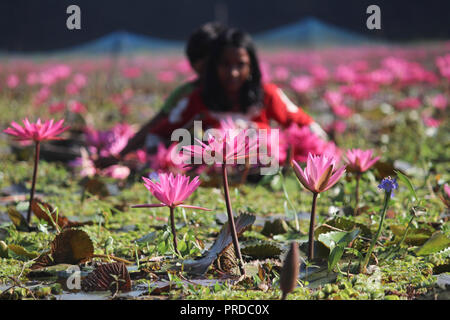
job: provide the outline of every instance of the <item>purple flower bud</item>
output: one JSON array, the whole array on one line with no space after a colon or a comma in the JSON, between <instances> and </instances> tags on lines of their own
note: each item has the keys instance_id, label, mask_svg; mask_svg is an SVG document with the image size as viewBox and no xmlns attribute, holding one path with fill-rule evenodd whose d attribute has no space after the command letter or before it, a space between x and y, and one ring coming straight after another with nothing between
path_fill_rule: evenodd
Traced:
<instances>
[{"instance_id":1,"label":"purple flower bud","mask_svg":"<svg viewBox=\"0 0 450 320\"><path fill-rule=\"evenodd\" d=\"M398 183L397 183L395 178L393 179L390 177L386 177L388 178L384 178L378 186L378 188L385 190L387 192L391 192L391 197L395 196L394 195L393 189L394 190L398 189Z\"/></svg>"}]
</instances>

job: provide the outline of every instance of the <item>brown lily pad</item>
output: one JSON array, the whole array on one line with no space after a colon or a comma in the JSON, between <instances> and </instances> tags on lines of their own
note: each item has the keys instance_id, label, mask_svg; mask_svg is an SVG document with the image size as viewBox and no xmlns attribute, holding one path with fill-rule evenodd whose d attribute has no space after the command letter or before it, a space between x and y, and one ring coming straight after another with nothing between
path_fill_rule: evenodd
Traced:
<instances>
[{"instance_id":1,"label":"brown lily pad","mask_svg":"<svg viewBox=\"0 0 450 320\"><path fill-rule=\"evenodd\" d=\"M130 276L126 267L124 263L120 262L115 263L103 264L99 266L82 281L81 286L83 291L106 291L110 290L113 294L118 291L127 292L131 291L131 283Z\"/></svg>"},{"instance_id":2,"label":"brown lily pad","mask_svg":"<svg viewBox=\"0 0 450 320\"><path fill-rule=\"evenodd\" d=\"M40 269L43 268L54 265L54 261L53 260L49 254L42 254L42 255L38 257L30 268L32 270Z\"/></svg>"},{"instance_id":3,"label":"brown lily pad","mask_svg":"<svg viewBox=\"0 0 450 320\"><path fill-rule=\"evenodd\" d=\"M75 264L79 264L88 261L93 257L94 249L93 244L87 233L81 230L75 229L66 229L55 237L51 244L51 254L53 259L56 264L62 263Z\"/></svg>"}]
</instances>

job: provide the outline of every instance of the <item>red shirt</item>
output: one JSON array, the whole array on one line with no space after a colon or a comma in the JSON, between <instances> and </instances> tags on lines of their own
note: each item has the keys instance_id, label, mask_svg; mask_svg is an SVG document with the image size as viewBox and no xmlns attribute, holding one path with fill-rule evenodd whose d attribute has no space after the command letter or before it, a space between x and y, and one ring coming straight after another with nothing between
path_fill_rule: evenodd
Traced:
<instances>
[{"instance_id":1,"label":"red shirt","mask_svg":"<svg viewBox=\"0 0 450 320\"><path fill-rule=\"evenodd\" d=\"M174 130L178 128L188 128L192 125L194 120L201 120L204 129L211 127L218 127L221 119L225 119L228 115L234 120L241 119L254 122L260 128L267 128L271 126L271 120L275 121L278 125L284 128L288 127L291 123L296 123L300 126L309 125L314 120L300 108L293 104L283 92L274 84L268 83L263 85L263 90L264 94L262 106L250 106L246 114L234 112L217 112L209 110L203 101L200 88L193 91L190 96L179 101L177 105L172 109L167 118L165 118L156 126L151 129L150 133L155 134L162 137L169 138Z\"/></svg>"}]
</instances>

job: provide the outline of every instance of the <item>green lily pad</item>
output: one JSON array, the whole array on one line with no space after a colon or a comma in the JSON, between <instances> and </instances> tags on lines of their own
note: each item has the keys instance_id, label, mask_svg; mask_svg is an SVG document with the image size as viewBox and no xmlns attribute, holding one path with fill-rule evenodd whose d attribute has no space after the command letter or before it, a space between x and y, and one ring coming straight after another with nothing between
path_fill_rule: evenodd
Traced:
<instances>
[{"instance_id":1,"label":"green lily pad","mask_svg":"<svg viewBox=\"0 0 450 320\"><path fill-rule=\"evenodd\" d=\"M368 237L372 236L369 228L365 225L354 221L348 218L342 217L337 217L326 221L325 223L317 228L314 233L316 239L318 239L319 235L323 233L327 233L331 231L337 231L329 227L329 226L346 231L351 231L356 228L360 229L361 235Z\"/></svg>"},{"instance_id":2,"label":"green lily pad","mask_svg":"<svg viewBox=\"0 0 450 320\"><path fill-rule=\"evenodd\" d=\"M276 219L273 221L266 221L264 225L263 229L261 232L264 236L270 237L274 235L284 234L284 233L288 232L288 228L287 224L284 220L280 219Z\"/></svg>"},{"instance_id":3,"label":"green lily pad","mask_svg":"<svg viewBox=\"0 0 450 320\"><path fill-rule=\"evenodd\" d=\"M406 244L413 245L417 246L422 245L432 236L432 231L428 229L424 228L420 228L418 229L409 229L404 241ZM398 242L403 236L405 232L406 228L405 226L397 225L391 225L390 228L396 237L396 241Z\"/></svg>"},{"instance_id":4,"label":"green lily pad","mask_svg":"<svg viewBox=\"0 0 450 320\"><path fill-rule=\"evenodd\" d=\"M12 244L8 244L8 249L15 253L17 255L31 259L33 259L40 255L36 252L31 252L19 245Z\"/></svg>"},{"instance_id":5,"label":"green lily pad","mask_svg":"<svg viewBox=\"0 0 450 320\"><path fill-rule=\"evenodd\" d=\"M422 245L422 246L415 250L415 254L419 256L429 255L430 254L438 252L445 249L450 246L450 238L445 235L441 232L436 232L438 233L433 234L431 238Z\"/></svg>"},{"instance_id":6,"label":"green lily pad","mask_svg":"<svg viewBox=\"0 0 450 320\"><path fill-rule=\"evenodd\" d=\"M277 245L273 243L260 243L262 244L258 244L247 246L241 249L242 254L253 257L253 258L260 259L274 258L279 257L282 251L280 247Z\"/></svg>"}]
</instances>

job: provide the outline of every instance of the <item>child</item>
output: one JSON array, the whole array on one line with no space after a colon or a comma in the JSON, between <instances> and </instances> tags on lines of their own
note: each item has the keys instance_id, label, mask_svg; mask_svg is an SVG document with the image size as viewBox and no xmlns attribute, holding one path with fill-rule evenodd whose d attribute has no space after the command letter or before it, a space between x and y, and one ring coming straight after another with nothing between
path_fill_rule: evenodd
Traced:
<instances>
[{"instance_id":1,"label":"child","mask_svg":"<svg viewBox=\"0 0 450 320\"><path fill-rule=\"evenodd\" d=\"M205 71L204 71L208 56L211 50L212 44L220 32L224 30L223 26L216 22L211 22L203 25L192 33L188 41L186 48L186 54L190 64L197 76L197 79L183 84L175 89L167 99L157 115L143 126L133 137L119 154L119 157L108 157L99 159L94 163L99 167L106 167L116 163L127 154L145 145L149 149L154 149L158 146L159 139L157 136L148 134L151 129L166 118L170 114L172 110L187 103L187 97L197 88L203 83Z\"/></svg>"},{"instance_id":2,"label":"child","mask_svg":"<svg viewBox=\"0 0 450 320\"><path fill-rule=\"evenodd\" d=\"M281 89L270 83L262 84L259 63L253 43L249 35L236 29L229 29L222 32L215 42L207 67L203 86L198 88L191 93L188 103L174 108L169 115L158 124L150 129L150 133L165 138L169 140L173 130L183 127L190 128L195 120L202 120L203 129L219 126L219 120L230 117L236 121L249 124L259 128L270 128L273 121L283 128L287 128L290 124L295 123L301 126L309 126L312 131L322 137L326 138L326 134L312 118L288 99Z\"/></svg>"}]
</instances>

